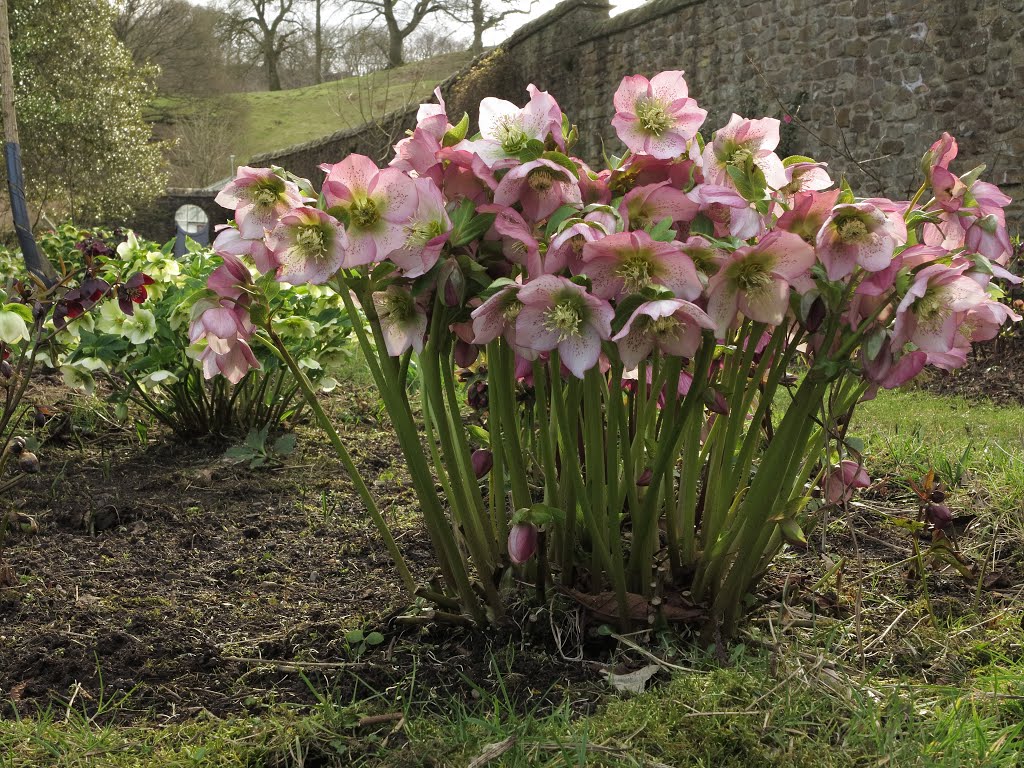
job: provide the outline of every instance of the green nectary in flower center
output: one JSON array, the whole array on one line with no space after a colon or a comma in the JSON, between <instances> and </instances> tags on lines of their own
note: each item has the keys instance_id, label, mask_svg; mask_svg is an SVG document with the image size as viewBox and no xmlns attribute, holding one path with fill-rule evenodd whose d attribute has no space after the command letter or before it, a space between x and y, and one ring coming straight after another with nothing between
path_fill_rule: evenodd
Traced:
<instances>
[{"instance_id":1,"label":"green nectary in flower center","mask_svg":"<svg viewBox=\"0 0 1024 768\"><path fill-rule=\"evenodd\" d=\"M659 137L673 125L673 121L666 108L665 103L657 99L647 98L640 98L635 103L635 113L640 124L644 131Z\"/></svg>"},{"instance_id":2,"label":"green nectary in flower center","mask_svg":"<svg viewBox=\"0 0 1024 768\"><path fill-rule=\"evenodd\" d=\"M866 224L862 219L854 217L841 219L836 222L835 227L840 239L844 243L855 243L864 241L870 233Z\"/></svg>"},{"instance_id":3,"label":"green nectary in flower center","mask_svg":"<svg viewBox=\"0 0 1024 768\"><path fill-rule=\"evenodd\" d=\"M625 289L630 292L637 292L650 285L657 271L656 265L650 253L644 250L627 255L616 269L616 275L623 280Z\"/></svg>"},{"instance_id":4,"label":"green nectary in flower center","mask_svg":"<svg viewBox=\"0 0 1024 768\"><path fill-rule=\"evenodd\" d=\"M520 128L512 124L511 117L506 117L495 127L495 133L498 138L504 152L511 155L517 154L525 149L529 139L525 132Z\"/></svg>"},{"instance_id":5,"label":"green nectary in flower center","mask_svg":"<svg viewBox=\"0 0 1024 768\"><path fill-rule=\"evenodd\" d=\"M280 195L280 191L270 186L264 185L259 185L252 190L251 197L252 201L258 206L262 207L273 205L278 202Z\"/></svg>"},{"instance_id":6,"label":"green nectary in flower center","mask_svg":"<svg viewBox=\"0 0 1024 768\"><path fill-rule=\"evenodd\" d=\"M507 302L502 308L502 317L509 322L514 322L520 313L524 305L513 294L508 298Z\"/></svg>"},{"instance_id":7,"label":"green nectary in flower center","mask_svg":"<svg viewBox=\"0 0 1024 768\"><path fill-rule=\"evenodd\" d=\"M389 290L383 308L383 312L391 322L401 325L412 320L417 315L415 301L411 294L403 290Z\"/></svg>"},{"instance_id":8,"label":"green nectary in flower center","mask_svg":"<svg viewBox=\"0 0 1024 768\"><path fill-rule=\"evenodd\" d=\"M730 265L727 272L728 277L738 289L749 295L761 292L767 289L773 284L775 279L770 270L770 259L752 255Z\"/></svg>"},{"instance_id":9,"label":"green nectary in flower center","mask_svg":"<svg viewBox=\"0 0 1024 768\"><path fill-rule=\"evenodd\" d=\"M407 243L411 246L420 247L424 246L433 239L443 234L445 230L443 222L437 220L433 221L423 221L414 223L407 228Z\"/></svg>"},{"instance_id":10,"label":"green nectary in flower center","mask_svg":"<svg viewBox=\"0 0 1024 768\"><path fill-rule=\"evenodd\" d=\"M381 217L376 202L370 198L362 198L364 199L354 201L349 209L350 221L352 226L358 229L367 229L372 227L380 221Z\"/></svg>"},{"instance_id":11,"label":"green nectary in flower center","mask_svg":"<svg viewBox=\"0 0 1024 768\"><path fill-rule=\"evenodd\" d=\"M542 167L530 172L527 177L527 181L529 185L534 191L542 193L548 191L558 179L550 168Z\"/></svg>"},{"instance_id":12,"label":"green nectary in flower center","mask_svg":"<svg viewBox=\"0 0 1024 768\"><path fill-rule=\"evenodd\" d=\"M931 329L937 329L944 323L950 312L948 299L942 289L928 288L923 296L914 302L913 309L919 325Z\"/></svg>"},{"instance_id":13,"label":"green nectary in flower center","mask_svg":"<svg viewBox=\"0 0 1024 768\"><path fill-rule=\"evenodd\" d=\"M567 295L559 299L545 314L545 327L550 331L557 333L560 341L579 334L583 323L584 315L583 299L576 295Z\"/></svg>"},{"instance_id":14,"label":"green nectary in flower center","mask_svg":"<svg viewBox=\"0 0 1024 768\"><path fill-rule=\"evenodd\" d=\"M325 250L324 233L321 227L316 225L308 225L299 228L295 238L297 246L308 256L320 256Z\"/></svg>"},{"instance_id":15,"label":"green nectary in flower center","mask_svg":"<svg viewBox=\"0 0 1024 768\"><path fill-rule=\"evenodd\" d=\"M650 324L650 331L656 335L664 337L674 337L678 334L681 324L677 318L673 316L668 316L652 320Z\"/></svg>"},{"instance_id":16,"label":"green nectary in flower center","mask_svg":"<svg viewBox=\"0 0 1024 768\"><path fill-rule=\"evenodd\" d=\"M725 164L741 168L745 168L748 162L753 161L753 153L746 147L740 146L735 149L729 154Z\"/></svg>"}]
</instances>

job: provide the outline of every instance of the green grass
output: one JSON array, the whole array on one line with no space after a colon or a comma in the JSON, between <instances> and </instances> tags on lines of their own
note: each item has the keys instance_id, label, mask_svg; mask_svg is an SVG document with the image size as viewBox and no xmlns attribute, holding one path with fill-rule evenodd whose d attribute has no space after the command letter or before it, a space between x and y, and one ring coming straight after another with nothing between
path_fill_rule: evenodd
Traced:
<instances>
[{"instance_id":1,"label":"green grass","mask_svg":"<svg viewBox=\"0 0 1024 768\"><path fill-rule=\"evenodd\" d=\"M319 85L285 91L244 93L235 95L242 113L240 133L232 150L239 162L258 154L276 150L365 124L393 110L430 99L433 87L468 63L472 57L468 52L441 56L388 71L375 73L361 78L349 78Z\"/></svg>"},{"instance_id":2,"label":"green grass","mask_svg":"<svg viewBox=\"0 0 1024 768\"><path fill-rule=\"evenodd\" d=\"M683 671L660 673L650 691L632 696L573 689L563 698L538 690L526 701L479 688L479 698L413 700L401 684L369 701L335 703L327 696L306 712L275 706L258 716L221 720L208 715L164 725L130 713L130 701L55 708L44 716L0 722L0 767L181 768L188 766L468 766L514 768L529 766L713 766L717 768L907 766L929 768L1012 767L1024 762L1024 606L983 595L976 604L952 594L957 607L929 627L920 595L893 574L883 578L869 562L867 577L846 577L845 600L863 585L863 616L783 626L783 609L762 611L749 625L725 666L706 652L674 637L652 638L651 653ZM851 433L865 438L871 476L911 476L934 465L960 470L959 486L950 492L951 505L978 514L984 529L975 538L984 543L990 530L1010 547L1024 541L1024 408L977 404L918 391L883 392L859 409ZM360 723L360 716L377 712L401 712L402 722ZM635 668L651 661L625 646L616 659Z\"/></svg>"}]
</instances>

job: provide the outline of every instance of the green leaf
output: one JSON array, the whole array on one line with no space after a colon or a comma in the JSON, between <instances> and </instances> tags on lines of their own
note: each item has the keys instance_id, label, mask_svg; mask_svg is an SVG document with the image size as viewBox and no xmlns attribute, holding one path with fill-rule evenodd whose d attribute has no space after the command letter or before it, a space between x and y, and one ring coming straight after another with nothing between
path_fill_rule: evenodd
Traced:
<instances>
[{"instance_id":1,"label":"green leaf","mask_svg":"<svg viewBox=\"0 0 1024 768\"><path fill-rule=\"evenodd\" d=\"M274 442L273 449L274 453L283 456L287 456L294 452L296 445L297 436L293 433L288 433L281 436Z\"/></svg>"},{"instance_id":2,"label":"green leaf","mask_svg":"<svg viewBox=\"0 0 1024 768\"><path fill-rule=\"evenodd\" d=\"M649 235L653 240L663 242L672 242L675 238L676 233L672 228L672 218L666 217L661 220L649 230Z\"/></svg>"},{"instance_id":3,"label":"green leaf","mask_svg":"<svg viewBox=\"0 0 1024 768\"><path fill-rule=\"evenodd\" d=\"M802 529L795 519L788 518L783 520L779 524L781 533L786 542L800 548L807 548L807 540Z\"/></svg>"},{"instance_id":4,"label":"green leaf","mask_svg":"<svg viewBox=\"0 0 1024 768\"><path fill-rule=\"evenodd\" d=\"M844 176L840 182L841 193L837 201L837 204L851 204L855 202L855 196L848 182Z\"/></svg>"},{"instance_id":5,"label":"green leaf","mask_svg":"<svg viewBox=\"0 0 1024 768\"><path fill-rule=\"evenodd\" d=\"M365 639L366 645L375 646L382 644L385 640L384 635L377 631L373 631L368 634Z\"/></svg>"},{"instance_id":6,"label":"green leaf","mask_svg":"<svg viewBox=\"0 0 1024 768\"><path fill-rule=\"evenodd\" d=\"M525 148L518 153L517 158L523 163L531 162L540 158L544 155L545 151L544 142L536 139L530 139L527 143Z\"/></svg>"},{"instance_id":7,"label":"green leaf","mask_svg":"<svg viewBox=\"0 0 1024 768\"><path fill-rule=\"evenodd\" d=\"M349 631L345 635L345 640L350 644L357 644L364 641L364 635L363 631L359 629Z\"/></svg>"},{"instance_id":8,"label":"green leaf","mask_svg":"<svg viewBox=\"0 0 1024 768\"><path fill-rule=\"evenodd\" d=\"M570 158L562 153L555 151L547 151L542 154L541 159L558 164L570 172L573 176L578 177L579 173L579 169L575 162Z\"/></svg>"},{"instance_id":9,"label":"green leaf","mask_svg":"<svg viewBox=\"0 0 1024 768\"><path fill-rule=\"evenodd\" d=\"M816 161L811 157L799 155L793 155L783 159L783 166L788 167L795 164L802 163L815 163Z\"/></svg>"},{"instance_id":10,"label":"green leaf","mask_svg":"<svg viewBox=\"0 0 1024 768\"><path fill-rule=\"evenodd\" d=\"M446 132L442 140L442 147L450 147L462 141L466 136L470 122L468 113L464 113L462 118L459 122Z\"/></svg>"},{"instance_id":11,"label":"green leaf","mask_svg":"<svg viewBox=\"0 0 1024 768\"><path fill-rule=\"evenodd\" d=\"M469 425L467 429L471 436L475 438L480 443L486 446L490 446L490 435L488 431L477 425Z\"/></svg>"},{"instance_id":12,"label":"green leaf","mask_svg":"<svg viewBox=\"0 0 1024 768\"><path fill-rule=\"evenodd\" d=\"M690 229L690 233L694 235L702 235L708 237L713 237L715 231L713 222L708 217L703 214L698 214L691 223Z\"/></svg>"},{"instance_id":13,"label":"green leaf","mask_svg":"<svg viewBox=\"0 0 1024 768\"><path fill-rule=\"evenodd\" d=\"M490 229L494 222L497 214L491 213L477 215L472 218L462 227L453 230L450 236L450 241L453 246L460 246L465 245L479 238Z\"/></svg>"},{"instance_id":14,"label":"green leaf","mask_svg":"<svg viewBox=\"0 0 1024 768\"><path fill-rule=\"evenodd\" d=\"M557 232L559 226L570 217L579 212L575 207L568 205L564 205L559 208L550 216L545 229L545 236L550 237Z\"/></svg>"}]
</instances>

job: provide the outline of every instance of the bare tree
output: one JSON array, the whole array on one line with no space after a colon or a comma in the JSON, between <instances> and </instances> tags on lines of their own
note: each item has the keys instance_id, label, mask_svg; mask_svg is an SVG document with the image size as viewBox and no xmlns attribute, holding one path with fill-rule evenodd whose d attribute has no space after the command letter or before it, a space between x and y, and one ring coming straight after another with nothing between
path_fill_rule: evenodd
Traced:
<instances>
[{"instance_id":1,"label":"bare tree","mask_svg":"<svg viewBox=\"0 0 1024 768\"><path fill-rule=\"evenodd\" d=\"M405 58L412 62L420 61L447 54L466 51L469 47L468 41L464 38L457 36L459 29L438 27L425 27L407 39L405 46Z\"/></svg>"},{"instance_id":2,"label":"bare tree","mask_svg":"<svg viewBox=\"0 0 1024 768\"><path fill-rule=\"evenodd\" d=\"M371 24L379 19L383 19L388 35L388 68L400 67L405 63L403 48L405 41L428 16L444 10L446 5L451 0L347 0L346 5L351 8L354 15L368 16Z\"/></svg>"},{"instance_id":3,"label":"bare tree","mask_svg":"<svg viewBox=\"0 0 1024 768\"><path fill-rule=\"evenodd\" d=\"M471 50L474 55L479 55L483 49L483 35L488 31L500 27L507 18L513 15L529 13L539 0L531 0L526 6L523 0L451 0L444 6L443 11L458 22L473 25L473 39Z\"/></svg>"},{"instance_id":4,"label":"bare tree","mask_svg":"<svg viewBox=\"0 0 1024 768\"><path fill-rule=\"evenodd\" d=\"M115 14L113 25L115 35L128 49L137 65L157 64L161 70L156 84L165 92L211 95L229 90L223 52L213 31L223 12L214 9L193 5L185 0L114 0Z\"/></svg>"},{"instance_id":5,"label":"bare tree","mask_svg":"<svg viewBox=\"0 0 1024 768\"><path fill-rule=\"evenodd\" d=\"M230 0L229 5L234 14L228 25L229 35L248 39L259 53L269 91L281 91L280 62L282 57L292 44L300 29L293 12L296 0Z\"/></svg>"}]
</instances>

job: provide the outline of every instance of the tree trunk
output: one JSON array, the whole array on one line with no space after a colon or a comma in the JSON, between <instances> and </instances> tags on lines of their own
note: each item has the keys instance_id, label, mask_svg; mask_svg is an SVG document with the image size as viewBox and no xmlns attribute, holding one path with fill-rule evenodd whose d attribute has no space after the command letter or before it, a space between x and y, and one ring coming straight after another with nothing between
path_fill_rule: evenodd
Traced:
<instances>
[{"instance_id":1,"label":"tree trunk","mask_svg":"<svg viewBox=\"0 0 1024 768\"><path fill-rule=\"evenodd\" d=\"M474 36L471 51L474 56L480 55L483 50L482 36L484 31L484 13L481 0L473 0L472 11L472 20Z\"/></svg>"},{"instance_id":2,"label":"tree trunk","mask_svg":"<svg viewBox=\"0 0 1024 768\"><path fill-rule=\"evenodd\" d=\"M322 0L314 0L315 4L315 67L314 84L321 84L323 81L323 67L322 63L323 49L321 12L322 8Z\"/></svg>"},{"instance_id":3,"label":"tree trunk","mask_svg":"<svg viewBox=\"0 0 1024 768\"><path fill-rule=\"evenodd\" d=\"M267 81L269 91L280 91L282 88L278 68L278 53L271 41L265 46L264 53L264 58Z\"/></svg>"},{"instance_id":4,"label":"tree trunk","mask_svg":"<svg viewBox=\"0 0 1024 768\"><path fill-rule=\"evenodd\" d=\"M403 39L400 31L397 26L390 23L388 25L389 44L388 59L388 68L393 69L404 65L403 47Z\"/></svg>"}]
</instances>

